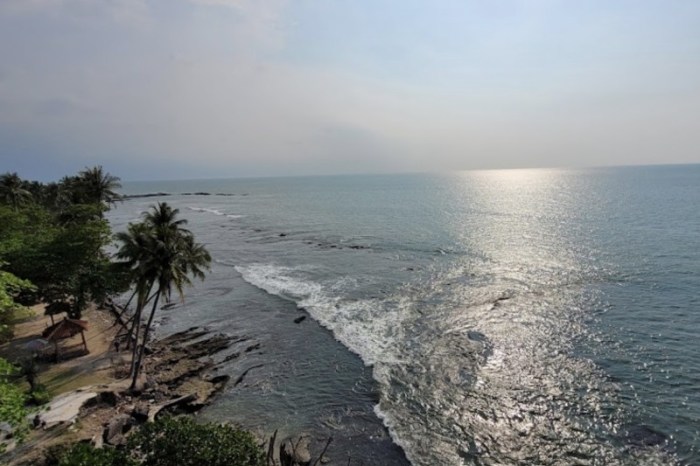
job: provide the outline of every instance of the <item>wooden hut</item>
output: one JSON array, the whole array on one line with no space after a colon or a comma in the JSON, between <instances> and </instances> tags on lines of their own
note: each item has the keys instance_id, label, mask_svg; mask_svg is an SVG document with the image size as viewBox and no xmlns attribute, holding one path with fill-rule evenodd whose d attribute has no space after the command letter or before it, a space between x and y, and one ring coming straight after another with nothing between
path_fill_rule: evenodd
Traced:
<instances>
[{"instance_id":1,"label":"wooden hut","mask_svg":"<svg viewBox=\"0 0 700 466\"><path fill-rule=\"evenodd\" d=\"M55 357L58 361L59 355L59 342L71 338L80 333L85 353L89 353L84 333L88 329L88 325L87 321L74 319L65 318L65 319L49 327L42 333L42 337L54 344L55 350Z\"/></svg>"}]
</instances>

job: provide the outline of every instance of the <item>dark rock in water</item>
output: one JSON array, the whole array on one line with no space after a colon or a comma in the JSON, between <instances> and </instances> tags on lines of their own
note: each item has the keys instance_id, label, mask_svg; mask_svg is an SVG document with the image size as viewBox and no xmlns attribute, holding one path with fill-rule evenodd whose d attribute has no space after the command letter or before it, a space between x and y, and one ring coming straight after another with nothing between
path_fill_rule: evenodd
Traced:
<instances>
[{"instance_id":1,"label":"dark rock in water","mask_svg":"<svg viewBox=\"0 0 700 466\"><path fill-rule=\"evenodd\" d=\"M254 350L260 349L260 343L257 343L250 346L245 349L245 353L248 353Z\"/></svg>"},{"instance_id":2,"label":"dark rock in water","mask_svg":"<svg viewBox=\"0 0 700 466\"><path fill-rule=\"evenodd\" d=\"M488 342L487 338L484 334L477 331L468 331L467 335L469 339L474 341L481 342Z\"/></svg>"},{"instance_id":3,"label":"dark rock in water","mask_svg":"<svg viewBox=\"0 0 700 466\"><path fill-rule=\"evenodd\" d=\"M297 439L287 439L280 445L279 458L282 466L307 466L311 464L311 456L309 448L309 436L302 436Z\"/></svg>"},{"instance_id":4,"label":"dark rock in water","mask_svg":"<svg viewBox=\"0 0 700 466\"><path fill-rule=\"evenodd\" d=\"M230 379L230 375L219 375L221 376L217 376L206 379L209 382L216 385L217 384L223 384L227 383Z\"/></svg>"},{"instance_id":5,"label":"dark rock in water","mask_svg":"<svg viewBox=\"0 0 700 466\"><path fill-rule=\"evenodd\" d=\"M305 320L306 318L306 316L301 316L299 317L294 319L294 323L298 324Z\"/></svg>"},{"instance_id":6,"label":"dark rock in water","mask_svg":"<svg viewBox=\"0 0 700 466\"><path fill-rule=\"evenodd\" d=\"M667 437L664 433L657 431L650 427L644 424L630 427L627 433L627 439L630 444L638 446L656 446L666 443Z\"/></svg>"},{"instance_id":7,"label":"dark rock in water","mask_svg":"<svg viewBox=\"0 0 700 466\"><path fill-rule=\"evenodd\" d=\"M124 195L123 198L126 199L145 198L154 197L165 196L169 196L172 194L163 192L158 192L156 193L137 194L131 195Z\"/></svg>"}]
</instances>

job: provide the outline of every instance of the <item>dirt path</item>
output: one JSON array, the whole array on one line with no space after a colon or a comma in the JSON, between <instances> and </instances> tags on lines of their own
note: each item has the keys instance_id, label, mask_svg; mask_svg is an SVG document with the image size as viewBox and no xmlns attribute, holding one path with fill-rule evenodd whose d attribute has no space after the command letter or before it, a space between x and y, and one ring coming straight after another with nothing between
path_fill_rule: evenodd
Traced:
<instances>
[{"instance_id":1,"label":"dirt path","mask_svg":"<svg viewBox=\"0 0 700 466\"><path fill-rule=\"evenodd\" d=\"M39 382L47 387L53 397L82 386L109 383L115 380L114 362L117 367L124 363L121 360L125 355L114 352L111 343L118 329L114 324L114 319L108 312L91 307L84 312L82 319L88 321L89 326L85 336L89 354L55 363L40 362ZM0 356L11 361L17 361L23 358L31 357L32 353L26 346L31 341L40 338L43 331L52 324L50 318L43 315L45 307L41 304L33 307L34 316L15 325L14 330L15 336L10 342L0 346ZM66 346L82 344L82 338L78 335L62 343ZM56 322L64 318L63 314L53 317Z\"/></svg>"}]
</instances>

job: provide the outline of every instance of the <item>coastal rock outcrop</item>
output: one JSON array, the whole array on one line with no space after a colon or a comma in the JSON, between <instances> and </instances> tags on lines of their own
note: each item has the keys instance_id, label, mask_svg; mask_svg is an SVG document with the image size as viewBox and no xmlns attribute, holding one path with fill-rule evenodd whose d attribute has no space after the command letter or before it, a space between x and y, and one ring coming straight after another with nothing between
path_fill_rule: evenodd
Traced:
<instances>
[{"instance_id":1,"label":"coastal rock outcrop","mask_svg":"<svg viewBox=\"0 0 700 466\"><path fill-rule=\"evenodd\" d=\"M310 466L312 458L310 451L310 437L303 435L297 439L289 438L280 444L279 456L281 466Z\"/></svg>"}]
</instances>

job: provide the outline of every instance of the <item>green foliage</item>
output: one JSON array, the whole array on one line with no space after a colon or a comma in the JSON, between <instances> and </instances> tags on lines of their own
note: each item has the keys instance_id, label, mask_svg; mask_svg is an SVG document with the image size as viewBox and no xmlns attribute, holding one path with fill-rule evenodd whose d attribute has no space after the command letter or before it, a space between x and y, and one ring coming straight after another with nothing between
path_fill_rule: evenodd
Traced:
<instances>
[{"instance_id":1,"label":"green foliage","mask_svg":"<svg viewBox=\"0 0 700 466\"><path fill-rule=\"evenodd\" d=\"M180 210L171 208L167 203L161 202L143 214L143 221L139 223L130 223L127 232L121 232L116 235L116 240L121 244L117 256L122 262L124 268L129 271L138 296L135 318L139 323L145 306L154 287L153 302L142 342L134 346L132 358L132 389L136 386L147 338L160 297L170 300L173 288L182 298L184 286L192 284L190 277L203 279L211 261L211 257L205 247L195 242L194 237L190 231L184 228L186 219L176 219Z\"/></svg>"},{"instance_id":2,"label":"green foliage","mask_svg":"<svg viewBox=\"0 0 700 466\"><path fill-rule=\"evenodd\" d=\"M51 399L51 396L47 388L42 384L37 384L34 388L29 394L32 403L38 406L48 403Z\"/></svg>"},{"instance_id":3,"label":"green foliage","mask_svg":"<svg viewBox=\"0 0 700 466\"><path fill-rule=\"evenodd\" d=\"M26 397L22 390L12 383L11 380L16 374L16 368L4 359L0 358L0 423L7 423L12 428L15 439L22 440L28 431L28 427L26 419L28 413L25 407ZM0 439L0 452L4 451L6 445Z\"/></svg>"},{"instance_id":4,"label":"green foliage","mask_svg":"<svg viewBox=\"0 0 700 466\"><path fill-rule=\"evenodd\" d=\"M178 418L165 418L144 426L129 439L129 447L133 454L142 456L144 466L198 466L202 465L213 466L261 466L265 464L263 452L250 433L226 425L198 424L188 416Z\"/></svg>"},{"instance_id":5,"label":"green foliage","mask_svg":"<svg viewBox=\"0 0 700 466\"><path fill-rule=\"evenodd\" d=\"M98 449L87 443L78 443L66 448L53 448L48 453L44 465L47 466L136 466L138 463L128 457L124 452L110 448L106 448Z\"/></svg>"},{"instance_id":6,"label":"green foliage","mask_svg":"<svg viewBox=\"0 0 700 466\"><path fill-rule=\"evenodd\" d=\"M179 418L166 418L142 426L139 431L131 435L126 450L119 450L107 447L99 449L85 443L50 448L45 455L44 466L200 466L266 466L264 453L250 433L227 426L220 426L212 424L198 424L188 416Z\"/></svg>"},{"instance_id":7,"label":"green foliage","mask_svg":"<svg viewBox=\"0 0 700 466\"><path fill-rule=\"evenodd\" d=\"M122 273L114 275L117 270L102 249L111 242L111 232L107 221L100 217L104 209L101 205L74 205L55 215L40 206L35 205L17 211L0 206L0 260L7 262L7 270L18 276L31 280L38 288L39 298L49 302L63 301L71 303L71 317L79 317L88 300L101 301L108 295L124 291L128 288Z\"/></svg>"},{"instance_id":8,"label":"green foliage","mask_svg":"<svg viewBox=\"0 0 700 466\"><path fill-rule=\"evenodd\" d=\"M16 210L21 206L30 202L32 198L32 194L25 188L23 180L15 173L8 173L10 172L0 175L0 201Z\"/></svg>"},{"instance_id":9,"label":"green foliage","mask_svg":"<svg viewBox=\"0 0 700 466\"><path fill-rule=\"evenodd\" d=\"M0 270L0 343L12 337L12 328L11 323L14 317L21 311L26 311L25 307L17 303L15 299L22 291L33 290L34 286L29 281L20 279L11 273Z\"/></svg>"}]
</instances>

